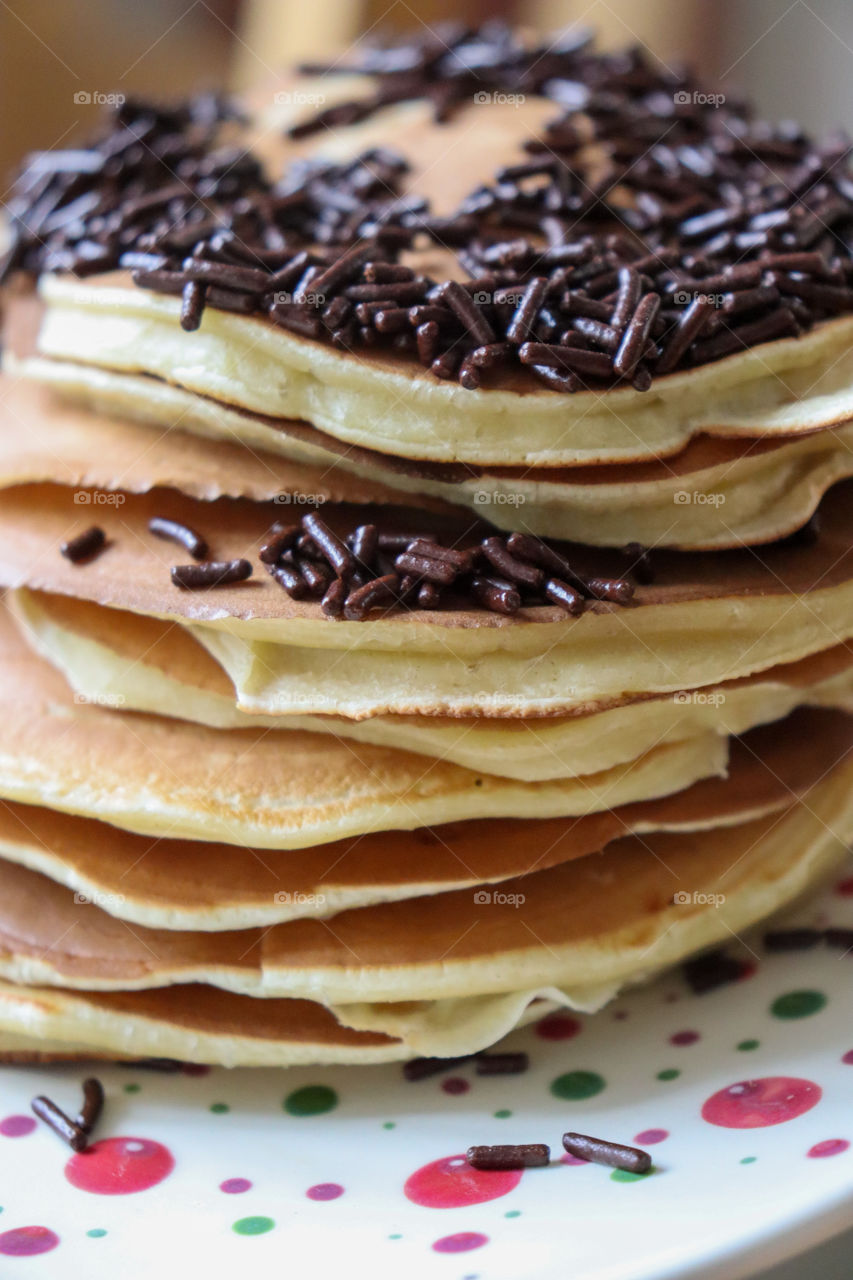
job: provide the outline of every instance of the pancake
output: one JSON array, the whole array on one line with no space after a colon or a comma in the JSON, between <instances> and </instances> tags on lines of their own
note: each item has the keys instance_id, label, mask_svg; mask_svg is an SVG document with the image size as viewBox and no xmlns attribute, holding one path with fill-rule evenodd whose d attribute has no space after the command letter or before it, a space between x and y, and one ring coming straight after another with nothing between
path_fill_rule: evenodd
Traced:
<instances>
[{"instance_id":1,"label":"pancake","mask_svg":"<svg viewBox=\"0 0 853 1280\"><path fill-rule=\"evenodd\" d=\"M795 796L805 795L843 755L853 732L850 718L839 713L799 713L783 724L766 726L733 743L728 777L706 779L672 796L629 805L581 818L521 821L484 819L411 832L390 831L289 852L238 848L229 845L147 838L49 809L6 802L0 808L0 857L46 875L118 919L157 928L205 931L246 929L306 917L324 918L356 907L498 882L599 852L615 839L661 831L688 832L738 824L783 810ZM7 914L14 910L7 876ZM815 745L808 753L800 748L804 738Z\"/></svg>"},{"instance_id":2,"label":"pancake","mask_svg":"<svg viewBox=\"0 0 853 1280\"><path fill-rule=\"evenodd\" d=\"M371 831L416 828L442 822L483 817L544 817L578 815L678 791L700 778L725 773L728 742L710 732L684 743L661 745L636 762L582 778L526 783L496 777L396 750L294 730L283 754L279 738L263 729L236 730L226 734L204 726L81 703L58 673L28 648L10 617L0 613L0 797L92 817L150 836L208 840L273 849L300 848Z\"/></svg>"},{"instance_id":3,"label":"pancake","mask_svg":"<svg viewBox=\"0 0 853 1280\"><path fill-rule=\"evenodd\" d=\"M155 485L176 487L194 497L243 496L267 500L292 490L355 503L386 488L410 504L454 503L509 531L519 524L536 534L617 548L635 540L649 546L708 549L753 545L786 536L808 520L827 488L853 471L853 425L765 441L697 437L678 454L662 461L561 468L485 468L469 464L417 463L340 442L308 425L241 410L158 379L43 358L14 364L7 356L6 364L20 380L5 399L14 419L0 459L0 481L9 484L52 481L139 492ZM40 417L35 444L14 429L18 402L32 406L27 418ZM46 397L40 387L55 388L69 403ZM149 442L143 426L167 431ZM206 439L203 451L186 439L193 434Z\"/></svg>"},{"instance_id":4,"label":"pancake","mask_svg":"<svg viewBox=\"0 0 853 1280\"><path fill-rule=\"evenodd\" d=\"M3 867L2 973L16 980L114 992L203 981L245 995L317 1000L336 1010L349 1004L452 999L559 988L567 994L617 989L741 931L788 903L844 859L853 827L853 762L849 753L799 802L776 814L734 826L695 832L626 837L611 844L601 858L586 857L501 883L500 890L467 890L341 912L332 921L303 919L265 929L210 933L132 928L91 904L75 903L72 892L36 873L8 864Z\"/></svg>"},{"instance_id":5,"label":"pancake","mask_svg":"<svg viewBox=\"0 0 853 1280\"><path fill-rule=\"evenodd\" d=\"M658 378L648 393L629 388L569 395L535 389L468 391L454 383L442 382L416 364L362 351L352 354L293 335L260 319L208 309L199 330L186 334L179 326L180 299L135 288L124 272L79 281L47 276L40 284L47 311L38 340L39 353L48 358L129 373L145 373L198 394L266 417L303 419L341 441L387 454L423 460L490 466L550 467L636 461L675 455L699 434L762 439L798 435L846 424L853 415L853 320L847 317L823 323L805 337L781 339L703 367Z\"/></svg>"},{"instance_id":6,"label":"pancake","mask_svg":"<svg viewBox=\"0 0 853 1280\"><path fill-rule=\"evenodd\" d=\"M253 555L272 519L264 505L233 500L201 504L167 490L127 496L124 504L99 506L97 520L112 545L89 565L72 565L58 553L60 542L90 524L70 490L56 484L7 489L0 507L0 583L74 596L129 611L181 621L212 654L232 679L241 709L254 714L337 714L356 719L385 713L530 717L582 709L628 694L671 693L705 687L796 661L853 637L853 484L846 482L831 489L821 505L821 532L817 540L716 554L659 552L652 586L639 587L630 608L594 601L581 617L570 619L557 607L523 609L510 618L480 609L375 613L363 622L331 621L316 603L292 601L265 573L241 584L205 592L181 591L168 580L176 551L148 534L147 521L155 515L173 517L208 534L216 557ZM569 551L581 571L616 572L604 551L575 547ZM323 516L332 522L346 516L326 505ZM387 526L392 513L384 507L380 517Z\"/></svg>"},{"instance_id":7,"label":"pancake","mask_svg":"<svg viewBox=\"0 0 853 1280\"><path fill-rule=\"evenodd\" d=\"M0 1054L9 1035L13 1052L21 1053L21 1043L38 1053L40 1044L51 1057L105 1056L119 1058L165 1057L226 1066L280 1066L333 1063L362 1065L398 1060L412 1055L401 1042L379 1033L362 1033L341 1026L327 1009L313 1002L294 1000L255 1001L200 984L153 992L71 994L57 989L37 989L2 983L0 987Z\"/></svg>"},{"instance_id":8,"label":"pancake","mask_svg":"<svg viewBox=\"0 0 853 1280\"><path fill-rule=\"evenodd\" d=\"M360 476L334 468L322 454L308 461L286 459L280 452L266 453L224 431L219 439L207 439L203 444L185 428L180 413L156 431L130 419L94 415L59 398L37 382L8 374L0 375L0 487L50 480L75 489L94 490L104 494L114 491L145 492L154 487L174 488L203 501L225 496L243 496L254 500L275 501L283 508L300 505L307 493L317 502L390 503L397 501L396 491L365 472ZM441 511L446 504L425 498L422 505ZM420 500L415 496L409 499L416 506Z\"/></svg>"},{"instance_id":9,"label":"pancake","mask_svg":"<svg viewBox=\"0 0 853 1280\"><path fill-rule=\"evenodd\" d=\"M30 646L61 671L78 697L89 703L176 717L225 730L260 725L277 731L306 730L414 752L478 769L486 761L491 774L530 781L595 773L635 759L666 742L681 741L712 730L723 735L740 734L758 724L783 718L801 704L853 710L853 649L840 645L795 663L703 691L687 691L677 696L625 698L575 716L515 720L507 719L382 716L356 721L334 716L268 717L247 715L236 707L233 689L223 670L185 629L158 620L65 597L21 590L10 594L10 607Z\"/></svg>"}]
</instances>

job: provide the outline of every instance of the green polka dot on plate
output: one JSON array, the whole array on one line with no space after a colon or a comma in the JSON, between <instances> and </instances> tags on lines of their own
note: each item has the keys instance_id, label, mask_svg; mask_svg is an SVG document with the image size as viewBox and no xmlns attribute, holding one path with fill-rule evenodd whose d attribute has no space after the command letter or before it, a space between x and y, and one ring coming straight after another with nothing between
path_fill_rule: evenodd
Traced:
<instances>
[{"instance_id":1,"label":"green polka dot on plate","mask_svg":"<svg viewBox=\"0 0 853 1280\"><path fill-rule=\"evenodd\" d=\"M102 1228L94 1228L87 1231L86 1235L91 1238L101 1238L107 1235L107 1231Z\"/></svg>"},{"instance_id":2,"label":"green polka dot on plate","mask_svg":"<svg viewBox=\"0 0 853 1280\"><path fill-rule=\"evenodd\" d=\"M658 1071L656 1078L661 1081L670 1081L679 1077L681 1073L679 1069L673 1068L669 1068Z\"/></svg>"},{"instance_id":3,"label":"green polka dot on plate","mask_svg":"<svg viewBox=\"0 0 853 1280\"><path fill-rule=\"evenodd\" d=\"M773 1016L784 1020L797 1019L810 1016L822 1010L827 1004L827 996L820 991L806 989L788 992L776 998L773 1002L770 1010Z\"/></svg>"},{"instance_id":4,"label":"green polka dot on plate","mask_svg":"<svg viewBox=\"0 0 853 1280\"><path fill-rule=\"evenodd\" d=\"M740 1051L751 1051L757 1049L760 1045L760 1041L756 1039L745 1039L737 1044L737 1049Z\"/></svg>"},{"instance_id":5,"label":"green polka dot on plate","mask_svg":"<svg viewBox=\"0 0 853 1280\"><path fill-rule=\"evenodd\" d=\"M584 1070L576 1070L559 1076L553 1080L550 1086L551 1093L558 1098L572 1100L581 1100L595 1096L607 1086L603 1077L597 1073Z\"/></svg>"},{"instance_id":6,"label":"green polka dot on plate","mask_svg":"<svg viewBox=\"0 0 853 1280\"><path fill-rule=\"evenodd\" d=\"M493 1113L494 1117L502 1119L504 1118L508 1118L512 1116L512 1111L508 1109L499 1109Z\"/></svg>"},{"instance_id":7,"label":"green polka dot on plate","mask_svg":"<svg viewBox=\"0 0 853 1280\"><path fill-rule=\"evenodd\" d=\"M614 1169L610 1175L610 1180L616 1182L635 1182L643 1180L655 1172L654 1165L645 1173L637 1173L622 1169Z\"/></svg>"},{"instance_id":8,"label":"green polka dot on plate","mask_svg":"<svg viewBox=\"0 0 853 1280\"><path fill-rule=\"evenodd\" d=\"M212 1104L211 1103L209 1110L215 1114L224 1114L229 1112L230 1108L228 1104L221 1102L217 1102Z\"/></svg>"},{"instance_id":9,"label":"green polka dot on plate","mask_svg":"<svg viewBox=\"0 0 853 1280\"><path fill-rule=\"evenodd\" d=\"M263 1216L250 1216L238 1220L234 1223L232 1228L235 1233L248 1236L264 1234L272 1230L275 1224L273 1219Z\"/></svg>"},{"instance_id":10,"label":"green polka dot on plate","mask_svg":"<svg viewBox=\"0 0 853 1280\"><path fill-rule=\"evenodd\" d=\"M339 1099L335 1091L326 1085L309 1085L300 1088L288 1094L284 1101L283 1106L288 1113L295 1116L311 1116L325 1113L332 1110L337 1106Z\"/></svg>"}]
</instances>

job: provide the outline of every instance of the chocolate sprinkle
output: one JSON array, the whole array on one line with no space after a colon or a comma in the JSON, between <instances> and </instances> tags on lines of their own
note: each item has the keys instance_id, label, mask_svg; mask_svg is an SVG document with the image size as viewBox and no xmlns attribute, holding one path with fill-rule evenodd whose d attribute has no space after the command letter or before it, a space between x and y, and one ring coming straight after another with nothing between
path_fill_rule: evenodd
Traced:
<instances>
[{"instance_id":1,"label":"chocolate sprinkle","mask_svg":"<svg viewBox=\"0 0 853 1280\"><path fill-rule=\"evenodd\" d=\"M475 1071L477 1075L485 1076L490 1075L508 1075L525 1073L529 1066L529 1055L525 1052L484 1053L477 1056Z\"/></svg>"},{"instance_id":2,"label":"chocolate sprinkle","mask_svg":"<svg viewBox=\"0 0 853 1280\"><path fill-rule=\"evenodd\" d=\"M569 1131L561 1139L566 1151L577 1158L601 1164L635 1174L644 1174L650 1170L652 1163L650 1154L640 1149Z\"/></svg>"},{"instance_id":3,"label":"chocolate sprinkle","mask_svg":"<svg viewBox=\"0 0 853 1280\"><path fill-rule=\"evenodd\" d=\"M550 1148L545 1144L534 1143L530 1144L479 1145L469 1147L466 1157L468 1164L473 1168L480 1170L508 1170L548 1166L550 1159Z\"/></svg>"},{"instance_id":4,"label":"chocolate sprinkle","mask_svg":"<svg viewBox=\"0 0 853 1280\"><path fill-rule=\"evenodd\" d=\"M785 930L776 930L765 933L763 941L766 950L773 952L786 952L806 950L817 947L823 937L821 931L809 928L794 928Z\"/></svg>"},{"instance_id":5,"label":"chocolate sprinkle","mask_svg":"<svg viewBox=\"0 0 853 1280\"><path fill-rule=\"evenodd\" d=\"M78 1152L85 1150L88 1144L87 1133L54 1102L43 1094L34 1098L31 1103L31 1108L35 1115L50 1127L73 1151Z\"/></svg>"},{"instance_id":6,"label":"chocolate sprinkle","mask_svg":"<svg viewBox=\"0 0 853 1280\"><path fill-rule=\"evenodd\" d=\"M60 545L60 552L66 559L76 564L93 559L103 550L106 544L106 535L101 527L93 526L82 533Z\"/></svg>"},{"instance_id":7,"label":"chocolate sprinkle","mask_svg":"<svg viewBox=\"0 0 853 1280\"><path fill-rule=\"evenodd\" d=\"M197 564L172 566L171 571L171 578L174 585L183 589L202 589L228 585L248 579L252 573L252 564L243 558L229 561L204 561Z\"/></svg>"},{"instance_id":8,"label":"chocolate sprinkle","mask_svg":"<svg viewBox=\"0 0 853 1280\"><path fill-rule=\"evenodd\" d=\"M795 337L830 317L853 314L853 181L849 142L840 135L818 143L803 131L763 123L745 101L721 98L688 73L663 69L637 48L615 53L595 53L588 36L529 42L497 20L474 29L452 23L396 42L360 45L357 57L321 69L328 76L348 71L366 76L366 98L321 109L290 131L294 137L346 126L398 101L427 100L440 124L484 92L552 98L556 114L539 136L526 140L524 155L468 195L450 216L436 217L424 199L405 189L408 161L381 147L344 162L299 158L280 176L269 176L246 144L247 129L233 105L206 96L169 108L131 99L115 110L90 146L30 155L9 202L11 239L1 274L63 272L83 277L120 267L132 271L136 286L181 297L180 324L195 330L206 306L262 317L305 339L329 342L344 350L379 347L411 357L436 376L474 390L515 371L560 394L622 386L647 391L655 378L704 365L766 342ZM400 254L432 244L452 245L466 279L432 280L399 261Z\"/></svg>"},{"instance_id":9,"label":"chocolate sprinkle","mask_svg":"<svg viewBox=\"0 0 853 1280\"><path fill-rule=\"evenodd\" d=\"M208 554L208 548L207 543L203 537L190 527L177 521L162 517L154 517L149 521L148 530L156 537L173 542L181 546L197 560L204 560Z\"/></svg>"},{"instance_id":10,"label":"chocolate sprinkle","mask_svg":"<svg viewBox=\"0 0 853 1280\"><path fill-rule=\"evenodd\" d=\"M84 1098L83 1104L75 1122L78 1128L87 1135L91 1133L97 1123L102 1111L104 1102L104 1090L101 1081L93 1076L85 1079L82 1086Z\"/></svg>"}]
</instances>

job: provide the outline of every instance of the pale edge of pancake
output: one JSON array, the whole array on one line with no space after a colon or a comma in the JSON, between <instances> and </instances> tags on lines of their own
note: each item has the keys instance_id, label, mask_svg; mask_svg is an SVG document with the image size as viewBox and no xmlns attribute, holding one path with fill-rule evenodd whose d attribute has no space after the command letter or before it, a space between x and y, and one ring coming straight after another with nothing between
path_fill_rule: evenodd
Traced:
<instances>
[{"instance_id":1,"label":"pale edge of pancake","mask_svg":"<svg viewBox=\"0 0 853 1280\"><path fill-rule=\"evenodd\" d=\"M64 992L56 989L32 988L0 982L0 1060L13 1064L102 1058L123 1061L155 1056L228 1067L277 1067L330 1064L371 1065L404 1060L424 1052L419 1046L427 1041L422 1033L415 1032L416 1044L397 1038L399 1042L367 1047L260 1039L247 1035L219 1035L187 1029L167 1020L113 1012L87 1001L84 994ZM508 1031L542 1017L557 1006L546 997L518 1008L517 1016ZM482 1029L463 1052L476 1052L495 1041L481 1038L488 1028L488 1020L479 1019ZM454 1050L443 1051L446 1033L435 1035L435 1055L449 1057Z\"/></svg>"},{"instance_id":2,"label":"pale edge of pancake","mask_svg":"<svg viewBox=\"0 0 853 1280\"><path fill-rule=\"evenodd\" d=\"M519 476L484 475L454 483L427 474L418 476L332 451L279 430L267 420L149 376L118 373L96 367L37 358L16 363L8 354L3 363L13 373L52 387L71 400L99 413L119 415L163 429L174 429L231 442L325 470L339 470L365 480L380 481L399 492L401 501L428 496L466 507L504 530L522 525L534 534L596 545L621 547L635 540L644 545L708 550L770 541L786 536L807 522L829 486L853 473L853 423L809 433L773 449L685 474L675 471L658 481L568 483L537 479L535 471ZM203 496L242 496L244 487L236 473ZM6 483L21 483L54 478L35 474L30 462L28 474L9 475ZM281 492L272 474L266 494L258 494L256 482L249 496L273 499ZM102 479L100 488L115 487ZM156 475L144 487L158 483Z\"/></svg>"},{"instance_id":3,"label":"pale edge of pancake","mask_svg":"<svg viewBox=\"0 0 853 1280\"><path fill-rule=\"evenodd\" d=\"M726 597L582 616L570 625L543 623L523 628L464 628L429 637L415 624L393 628L365 621L363 636L292 620L224 619L185 625L221 665L233 683L240 709L254 715L334 713L355 718L387 713L503 716L548 715L604 698L620 698L628 691L662 694L707 687L801 659L853 637L853 585L853 581L801 595Z\"/></svg>"},{"instance_id":4,"label":"pale edge of pancake","mask_svg":"<svg viewBox=\"0 0 853 1280\"><path fill-rule=\"evenodd\" d=\"M343 355L330 346L309 342L260 320L207 309L199 330L185 334L178 324L180 301L110 280L106 283L46 276L40 286L48 308L38 344L41 355L130 372L146 372L193 391L272 417L304 419L339 439L393 455L488 465L568 465L596 461L628 461L675 453L700 432L753 436L787 435L839 424L853 417L853 382L851 378L853 319L847 317L823 324L806 336L769 343L706 366L661 378L644 394L629 388L567 396L551 392L469 391L413 367L401 369L386 361Z\"/></svg>"},{"instance_id":5,"label":"pale edge of pancake","mask_svg":"<svg viewBox=\"0 0 853 1280\"><path fill-rule=\"evenodd\" d=\"M224 730L264 726L276 731L307 730L446 759L475 771L488 761L490 773L529 782L597 773L635 759L657 746L714 731L724 736L740 734L761 723L783 719L800 704L853 710L853 667L809 686L787 684L772 673L704 691L686 691L676 696L644 699L578 717L516 722L480 719L441 724L432 717L410 718L376 717L362 721L320 716L253 716L239 711L234 699L183 682L143 656L126 660L86 630L64 626L50 615L51 598L21 589L10 594L11 609L32 648L61 671L78 697L88 702L173 717Z\"/></svg>"}]
</instances>

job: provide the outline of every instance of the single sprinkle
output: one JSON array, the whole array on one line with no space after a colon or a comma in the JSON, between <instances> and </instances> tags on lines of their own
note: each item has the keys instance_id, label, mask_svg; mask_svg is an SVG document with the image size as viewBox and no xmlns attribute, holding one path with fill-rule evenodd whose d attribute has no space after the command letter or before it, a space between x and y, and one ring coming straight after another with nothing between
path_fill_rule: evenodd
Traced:
<instances>
[{"instance_id":1,"label":"single sprinkle","mask_svg":"<svg viewBox=\"0 0 853 1280\"><path fill-rule=\"evenodd\" d=\"M811 949L817 947L823 936L820 930L808 928L794 928L786 930L779 930L766 932L763 940L766 951L774 952L787 952Z\"/></svg>"},{"instance_id":2,"label":"single sprinkle","mask_svg":"<svg viewBox=\"0 0 853 1280\"><path fill-rule=\"evenodd\" d=\"M403 1066L403 1075L407 1081L416 1082L450 1070L463 1063L471 1061L475 1055L466 1055L449 1058L418 1058L407 1061Z\"/></svg>"},{"instance_id":3,"label":"single sprinkle","mask_svg":"<svg viewBox=\"0 0 853 1280\"><path fill-rule=\"evenodd\" d=\"M550 1148L543 1143L528 1144L482 1145L470 1146L465 1157L471 1167L480 1170L507 1170L547 1166L550 1160Z\"/></svg>"},{"instance_id":4,"label":"single sprinkle","mask_svg":"<svg viewBox=\"0 0 853 1280\"><path fill-rule=\"evenodd\" d=\"M97 1123L103 1110L104 1100L104 1090L101 1081L93 1076L85 1079L82 1086L83 1094L83 1104L76 1118L75 1123L86 1135L90 1134Z\"/></svg>"},{"instance_id":5,"label":"single sprinkle","mask_svg":"<svg viewBox=\"0 0 853 1280\"><path fill-rule=\"evenodd\" d=\"M103 550L106 544L106 535L103 529L97 526L93 526L71 539L60 544L60 552L66 559L76 564L93 559Z\"/></svg>"},{"instance_id":6,"label":"single sprinkle","mask_svg":"<svg viewBox=\"0 0 853 1280\"><path fill-rule=\"evenodd\" d=\"M163 517L154 517L149 521L148 530L155 536L175 543L182 546L193 558L200 561L205 560L208 554L208 546L206 541L200 534L190 527L180 522Z\"/></svg>"},{"instance_id":7,"label":"single sprinkle","mask_svg":"<svg viewBox=\"0 0 853 1280\"><path fill-rule=\"evenodd\" d=\"M173 584L182 589L204 589L228 585L248 579L253 573L251 562L244 559L235 559L230 561L204 561L197 564L172 566L170 573Z\"/></svg>"},{"instance_id":8,"label":"single sprinkle","mask_svg":"<svg viewBox=\"0 0 853 1280\"><path fill-rule=\"evenodd\" d=\"M34 1098L31 1103L32 1110L36 1116L47 1124L73 1151L78 1152L84 1151L88 1144L87 1134L54 1102L43 1094Z\"/></svg>"},{"instance_id":9,"label":"single sprinkle","mask_svg":"<svg viewBox=\"0 0 853 1280\"><path fill-rule=\"evenodd\" d=\"M479 1054L476 1060L475 1071L479 1076L520 1074L526 1072L529 1066L529 1055L524 1052L508 1052L504 1053Z\"/></svg>"},{"instance_id":10,"label":"single sprinkle","mask_svg":"<svg viewBox=\"0 0 853 1280\"><path fill-rule=\"evenodd\" d=\"M637 1148L573 1132L563 1134L562 1142L566 1151L577 1158L604 1165L630 1173L645 1174L651 1167L652 1159L649 1153Z\"/></svg>"}]
</instances>

